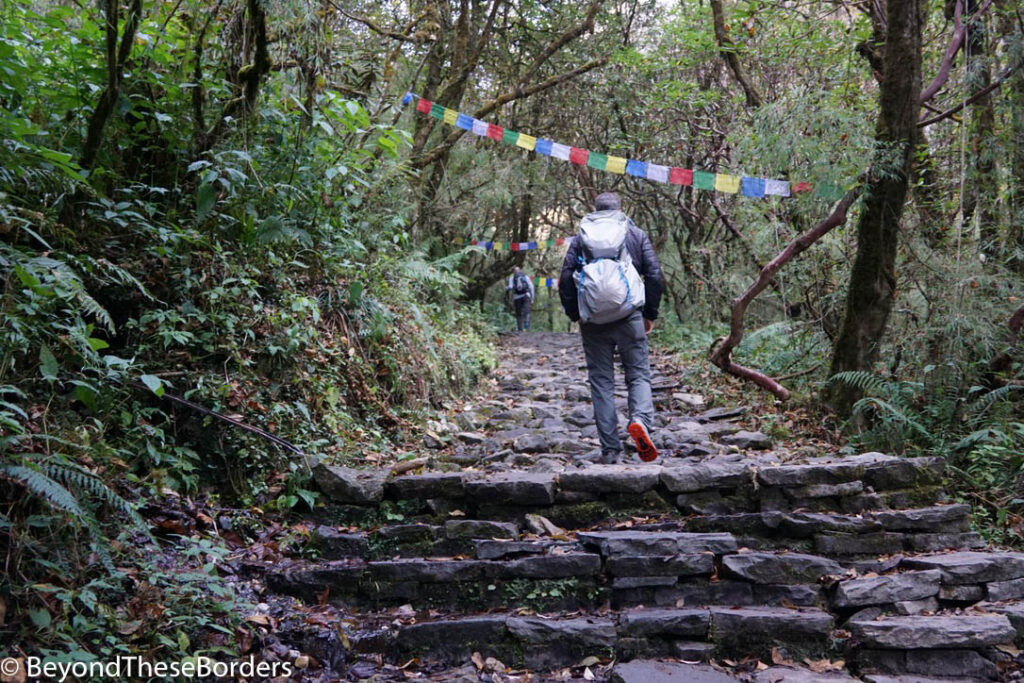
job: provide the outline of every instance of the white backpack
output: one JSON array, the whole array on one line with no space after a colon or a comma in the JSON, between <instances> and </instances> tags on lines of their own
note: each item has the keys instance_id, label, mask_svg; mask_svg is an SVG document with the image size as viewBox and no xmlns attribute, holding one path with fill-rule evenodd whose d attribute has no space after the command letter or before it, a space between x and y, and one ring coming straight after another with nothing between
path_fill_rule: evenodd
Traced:
<instances>
[{"instance_id":1,"label":"white backpack","mask_svg":"<svg viewBox=\"0 0 1024 683\"><path fill-rule=\"evenodd\" d=\"M609 210L591 213L582 219L579 230L581 270L573 274L577 287L580 318L583 323L603 324L622 319L643 306L645 302L644 285L625 246L626 237L630 223L629 218L621 210Z\"/></svg>"}]
</instances>

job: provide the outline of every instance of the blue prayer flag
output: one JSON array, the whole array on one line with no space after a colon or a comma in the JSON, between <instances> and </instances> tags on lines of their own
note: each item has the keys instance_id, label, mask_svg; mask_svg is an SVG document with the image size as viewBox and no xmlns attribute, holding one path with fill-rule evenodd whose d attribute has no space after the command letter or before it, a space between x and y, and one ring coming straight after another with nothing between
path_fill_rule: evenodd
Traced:
<instances>
[{"instance_id":1,"label":"blue prayer flag","mask_svg":"<svg viewBox=\"0 0 1024 683\"><path fill-rule=\"evenodd\" d=\"M538 244L536 241L532 241L527 243L527 249L530 250L534 250L538 249Z\"/></svg>"},{"instance_id":2,"label":"blue prayer flag","mask_svg":"<svg viewBox=\"0 0 1024 683\"><path fill-rule=\"evenodd\" d=\"M407 92L403 97L401 101L403 105L407 105L408 104L412 101L413 95L411 92Z\"/></svg>"},{"instance_id":3,"label":"blue prayer flag","mask_svg":"<svg viewBox=\"0 0 1024 683\"><path fill-rule=\"evenodd\" d=\"M629 158L626 168L626 173L637 177L646 178L648 167L648 163L635 160Z\"/></svg>"},{"instance_id":4,"label":"blue prayer flag","mask_svg":"<svg viewBox=\"0 0 1024 683\"><path fill-rule=\"evenodd\" d=\"M471 131L473 127L473 118L465 114L459 113L457 116L455 126L464 130Z\"/></svg>"},{"instance_id":5,"label":"blue prayer flag","mask_svg":"<svg viewBox=\"0 0 1024 683\"><path fill-rule=\"evenodd\" d=\"M536 142L535 149L537 153L546 155L550 156L552 152L553 141L541 138L538 138Z\"/></svg>"},{"instance_id":6,"label":"blue prayer flag","mask_svg":"<svg viewBox=\"0 0 1024 683\"><path fill-rule=\"evenodd\" d=\"M763 197L765 194L765 179L761 178L743 177L742 180L742 187L741 191L743 196L752 197Z\"/></svg>"}]
</instances>

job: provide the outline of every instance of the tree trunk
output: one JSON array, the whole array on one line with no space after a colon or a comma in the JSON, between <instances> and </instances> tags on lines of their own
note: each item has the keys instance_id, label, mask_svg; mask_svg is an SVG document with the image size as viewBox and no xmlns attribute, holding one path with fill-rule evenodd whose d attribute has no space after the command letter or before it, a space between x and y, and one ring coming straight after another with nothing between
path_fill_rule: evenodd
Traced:
<instances>
[{"instance_id":1,"label":"tree trunk","mask_svg":"<svg viewBox=\"0 0 1024 683\"><path fill-rule=\"evenodd\" d=\"M971 105L969 177L964 210L964 222L969 223L974 214L978 215L982 253L991 258L999 253L996 208L998 189L995 160L997 141L995 133L995 114L992 94L985 94ZM968 92L981 92L991 84L991 71L988 63L986 27L984 17L971 17L968 23L966 46Z\"/></svg>"},{"instance_id":2,"label":"tree trunk","mask_svg":"<svg viewBox=\"0 0 1024 683\"><path fill-rule=\"evenodd\" d=\"M899 226L907 194L917 140L917 123L920 109L922 32L924 17L921 0L889 0L887 10L888 29L884 49L884 70L880 86L880 111L876 131L876 150L858 226L857 250L850 278L843 323L834 348L830 374L853 370L870 370L878 356L882 339L896 294L895 266ZM849 416L860 392L848 385L833 385L829 400L840 415Z\"/></svg>"}]
</instances>

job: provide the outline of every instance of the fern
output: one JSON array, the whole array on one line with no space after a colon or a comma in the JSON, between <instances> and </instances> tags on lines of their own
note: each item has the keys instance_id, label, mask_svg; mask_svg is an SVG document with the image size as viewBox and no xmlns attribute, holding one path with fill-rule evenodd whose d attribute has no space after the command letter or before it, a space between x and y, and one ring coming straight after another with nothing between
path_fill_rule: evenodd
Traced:
<instances>
[{"instance_id":1,"label":"fern","mask_svg":"<svg viewBox=\"0 0 1024 683\"><path fill-rule=\"evenodd\" d=\"M884 379L873 373L866 371L843 371L832 376L827 380L826 384L840 383L851 386L864 392L877 395L883 393L888 384Z\"/></svg>"},{"instance_id":2,"label":"fern","mask_svg":"<svg viewBox=\"0 0 1024 683\"><path fill-rule=\"evenodd\" d=\"M65 487L42 472L27 465L6 464L0 466L0 472L21 485L37 497L42 499L56 509L71 515L74 519L83 520L88 516L83 509L74 495Z\"/></svg>"}]
</instances>

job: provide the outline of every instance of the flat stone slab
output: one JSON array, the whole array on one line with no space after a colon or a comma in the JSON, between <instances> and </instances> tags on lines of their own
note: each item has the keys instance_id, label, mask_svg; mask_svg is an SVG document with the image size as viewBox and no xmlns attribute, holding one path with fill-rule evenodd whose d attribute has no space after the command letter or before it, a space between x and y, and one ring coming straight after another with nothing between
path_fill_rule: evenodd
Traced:
<instances>
[{"instance_id":1,"label":"flat stone slab","mask_svg":"<svg viewBox=\"0 0 1024 683\"><path fill-rule=\"evenodd\" d=\"M467 496L477 502L495 505L516 505L520 506L539 505L550 505L554 503L556 475L552 473L510 472L485 478L465 480L464 484Z\"/></svg>"},{"instance_id":2,"label":"flat stone slab","mask_svg":"<svg viewBox=\"0 0 1024 683\"><path fill-rule=\"evenodd\" d=\"M386 487L389 496L397 500L410 499L460 498L464 495L463 474L456 472L429 472L423 474L398 476L387 482Z\"/></svg>"},{"instance_id":3,"label":"flat stone slab","mask_svg":"<svg viewBox=\"0 0 1024 683\"><path fill-rule=\"evenodd\" d=\"M505 522L497 522L486 520L465 520L460 519L445 521L444 528L446 537L450 539L472 539L476 538L491 539L508 539L513 540L519 537L519 528L517 524Z\"/></svg>"},{"instance_id":4,"label":"flat stone slab","mask_svg":"<svg viewBox=\"0 0 1024 683\"><path fill-rule=\"evenodd\" d=\"M815 545L815 551L824 555L889 555L898 553L903 550L905 534L886 532L871 533L854 535L850 534L821 534L814 537Z\"/></svg>"},{"instance_id":5,"label":"flat stone slab","mask_svg":"<svg viewBox=\"0 0 1024 683\"><path fill-rule=\"evenodd\" d=\"M967 531L969 527L969 515L970 507L965 504L949 505L907 510L887 511L873 511L866 515L877 521L889 531L923 531L932 533L947 532L960 532Z\"/></svg>"},{"instance_id":6,"label":"flat stone slab","mask_svg":"<svg viewBox=\"0 0 1024 683\"><path fill-rule=\"evenodd\" d=\"M930 616L886 617L873 621L850 621L847 626L855 638L864 646L885 649L969 648L1012 643L1017 634L1006 616L999 615L986 616Z\"/></svg>"},{"instance_id":7,"label":"flat stone slab","mask_svg":"<svg viewBox=\"0 0 1024 683\"><path fill-rule=\"evenodd\" d=\"M860 534L882 531L882 525L876 520L858 516L824 513L789 512L782 514L778 524L779 531L785 535L801 538L809 538L817 534L837 532L841 533Z\"/></svg>"},{"instance_id":8,"label":"flat stone slab","mask_svg":"<svg viewBox=\"0 0 1024 683\"><path fill-rule=\"evenodd\" d=\"M514 555L522 555L526 554L537 555L545 553L552 547L559 544L552 541L508 541L487 539L474 541L476 557L481 560L493 560Z\"/></svg>"},{"instance_id":9,"label":"flat stone slab","mask_svg":"<svg viewBox=\"0 0 1024 683\"><path fill-rule=\"evenodd\" d=\"M954 553L907 558L901 562L901 567L909 569L936 569L941 570L944 584L973 584L1006 581L1024 577L1024 554L1012 553L954 552Z\"/></svg>"},{"instance_id":10,"label":"flat stone slab","mask_svg":"<svg viewBox=\"0 0 1024 683\"><path fill-rule=\"evenodd\" d=\"M822 460L805 464L789 465L782 465L775 467L761 467L758 472L758 481L767 486L792 487L819 484L839 484L861 479L866 473L868 466L899 460L895 457L878 454L865 454L837 460Z\"/></svg>"},{"instance_id":11,"label":"flat stone slab","mask_svg":"<svg viewBox=\"0 0 1024 683\"><path fill-rule=\"evenodd\" d=\"M999 601L1014 600L1024 598L1024 578L1001 582L992 582L987 585L987 599L991 601Z\"/></svg>"},{"instance_id":12,"label":"flat stone slab","mask_svg":"<svg viewBox=\"0 0 1024 683\"><path fill-rule=\"evenodd\" d=\"M726 445L735 446L742 450L766 450L772 448L773 443L770 437L760 432L753 432L744 430L740 430L732 434L727 434L720 437L719 442Z\"/></svg>"},{"instance_id":13,"label":"flat stone slab","mask_svg":"<svg viewBox=\"0 0 1024 683\"><path fill-rule=\"evenodd\" d=\"M826 672L818 673L805 669L801 669L785 666L773 666L757 673L753 680L757 683L826 683L831 682L842 683L847 682L856 683L860 680L842 672Z\"/></svg>"},{"instance_id":14,"label":"flat stone slab","mask_svg":"<svg viewBox=\"0 0 1024 683\"><path fill-rule=\"evenodd\" d=\"M711 552L717 554L735 552L738 547L736 540L731 534L720 533L655 532L635 531L603 531L578 533L577 540L586 546L598 547L603 556L624 555L649 555L666 556L684 553Z\"/></svg>"},{"instance_id":15,"label":"flat stone slab","mask_svg":"<svg viewBox=\"0 0 1024 683\"><path fill-rule=\"evenodd\" d=\"M761 552L751 552L725 556L721 563L729 573L758 584L796 584L815 583L824 575L842 574L844 570L840 564L827 558L797 553L784 553L780 554Z\"/></svg>"},{"instance_id":16,"label":"flat stone slab","mask_svg":"<svg viewBox=\"0 0 1024 683\"><path fill-rule=\"evenodd\" d=\"M605 566L608 573L614 576L671 576L711 574L714 570L714 553L691 553L666 556L609 556Z\"/></svg>"},{"instance_id":17,"label":"flat stone slab","mask_svg":"<svg viewBox=\"0 0 1024 683\"><path fill-rule=\"evenodd\" d=\"M985 658L975 650L967 649L923 649L901 650L879 650L861 649L856 656L862 671L896 675L929 675L941 672L947 676L962 680L981 679L990 680L999 677L995 663Z\"/></svg>"},{"instance_id":18,"label":"flat stone slab","mask_svg":"<svg viewBox=\"0 0 1024 683\"><path fill-rule=\"evenodd\" d=\"M489 563L476 560L451 560L433 561L422 559L401 559L372 562L367 565L367 573L376 580L396 582L445 583L479 580L483 577L484 569Z\"/></svg>"},{"instance_id":19,"label":"flat stone slab","mask_svg":"<svg viewBox=\"0 0 1024 683\"><path fill-rule=\"evenodd\" d=\"M567 553L559 555L545 555L490 563L484 567L484 576L490 578L513 579L517 578L540 579L556 579L572 577L598 577L602 571L600 555L590 553Z\"/></svg>"},{"instance_id":20,"label":"flat stone slab","mask_svg":"<svg viewBox=\"0 0 1024 683\"><path fill-rule=\"evenodd\" d=\"M318 526L314 531L314 541L320 552L320 556L326 559L338 559L346 557L364 557L368 552L368 542L365 534L342 532L327 526Z\"/></svg>"},{"instance_id":21,"label":"flat stone slab","mask_svg":"<svg viewBox=\"0 0 1024 683\"><path fill-rule=\"evenodd\" d=\"M925 599L937 595L940 589L941 573L937 570L925 570L842 581L837 586L832 605L839 608L859 607Z\"/></svg>"},{"instance_id":22,"label":"flat stone slab","mask_svg":"<svg viewBox=\"0 0 1024 683\"><path fill-rule=\"evenodd\" d=\"M833 622L832 615L817 609L794 610L785 608L755 607L730 608L724 607L710 607L712 639L717 642L727 641L741 643L749 640L787 643L800 642L810 640L821 641L828 638L831 633Z\"/></svg>"},{"instance_id":23,"label":"flat stone slab","mask_svg":"<svg viewBox=\"0 0 1024 683\"><path fill-rule=\"evenodd\" d=\"M396 644L399 650L405 652L427 652L433 655L466 656L477 650L485 649L491 644L499 642L506 636L506 617L502 615L470 617L455 620L445 621L424 622L402 627L398 634Z\"/></svg>"},{"instance_id":24,"label":"flat stone slab","mask_svg":"<svg viewBox=\"0 0 1024 683\"><path fill-rule=\"evenodd\" d=\"M709 666L676 662L639 660L634 660L629 662L615 665L608 680L613 683L735 683L736 679Z\"/></svg>"},{"instance_id":25,"label":"flat stone slab","mask_svg":"<svg viewBox=\"0 0 1024 683\"><path fill-rule=\"evenodd\" d=\"M366 505L378 503L383 500L385 482L390 474L390 470L382 469L361 470L350 468L321 464L313 468L313 476L318 486L332 501L343 504Z\"/></svg>"},{"instance_id":26,"label":"flat stone slab","mask_svg":"<svg viewBox=\"0 0 1024 683\"><path fill-rule=\"evenodd\" d=\"M627 465L596 465L582 470L566 470L559 475L559 485L562 490L568 490L598 493L641 493L654 489L658 484L662 470L661 466L647 466L639 467Z\"/></svg>"},{"instance_id":27,"label":"flat stone slab","mask_svg":"<svg viewBox=\"0 0 1024 683\"><path fill-rule=\"evenodd\" d=\"M535 617L509 617L505 623L510 635L519 642L524 654L524 665L531 668L549 668L576 662L589 655L602 655L614 650L617 640L615 624L611 620L598 618L556 619L543 619Z\"/></svg>"},{"instance_id":28,"label":"flat stone slab","mask_svg":"<svg viewBox=\"0 0 1024 683\"><path fill-rule=\"evenodd\" d=\"M665 467L661 473L661 481L671 493L688 493L711 489L728 488L736 487L745 483L752 484L755 470L750 465L740 462L709 461L705 463L683 467Z\"/></svg>"},{"instance_id":29,"label":"flat stone slab","mask_svg":"<svg viewBox=\"0 0 1024 683\"><path fill-rule=\"evenodd\" d=\"M706 638L710 623L710 612L706 609L680 608L682 609L643 609L627 611L620 614L619 621L619 634L626 636L654 636L659 637L682 636Z\"/></svg>"}]
</instances>

